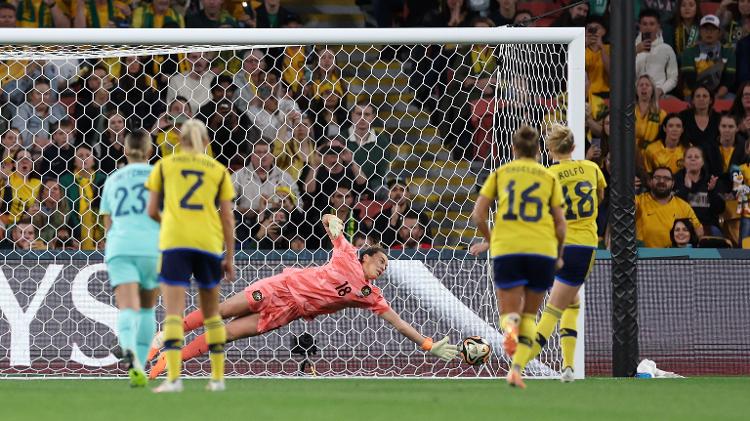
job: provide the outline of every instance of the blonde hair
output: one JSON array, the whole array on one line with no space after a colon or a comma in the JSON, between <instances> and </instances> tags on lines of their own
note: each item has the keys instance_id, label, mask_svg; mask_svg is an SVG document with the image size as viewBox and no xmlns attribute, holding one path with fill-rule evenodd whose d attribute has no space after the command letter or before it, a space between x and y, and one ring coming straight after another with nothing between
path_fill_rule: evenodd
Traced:
<instances>
[{"instance_id":1,"label":"blonde hair","mask_svg":"<svg viewBox=\"0 0 750 421\"><path fill-rule=\"evenodd\" d=\"M552 152L556 154L563 155L570 154L575 146L573 133L570 128L561 124L554 124L551 129L547 137L547 144Z\"/></svg>"},{"instance_id":2,"label":"blonde hair","mask_svg":"<svg viewBox=\"0 0 750 421\"><path fill-rule=\"evenodd\" d=\"M144 161L148 159L152 149L151 136L145 130L138 130L127 135L125 141L125 153L129 161L133 160L138 161Z\"/></svg>"},{"instance_id":3,"label":"blonde hair","mask_svg":"<svg viewBox=\"0 0 750 421\"><path fill-rule=\"evenodd\" d=\"M525 125L517 129L513 136L513 145L514 151L517 157L532 158L536 158L539 148L539 133L535 128Z\"/></svg>"},{"instance_id":4,"label":"blonde hair","mask_svg":"<svg viewBox=\"0 0 750 421\"><path fill-rule=\"evenodd\" d=\"M203 153L205 150L204 140L208 141L208 134L206 126L200 121L196 119L189 119L182 123L180 137L181 143L183 150L188 149L195 153Z\"/></svg>"},{"instance_id":5,"label":"blonde hair","mask_svg":"<svg viewBox=\"0 0 750 421\"><path fill-rule=\"evenodd\" d=\"M646 74L642 74L637 78L636 83L636 89L642 78L645 79L650 83L652 89L652 93L649 101L648 112L652 114L658 114L660 110L656 92L656 87L655 83L653 79L650 75Z\"/></svg>"}]
</instances>

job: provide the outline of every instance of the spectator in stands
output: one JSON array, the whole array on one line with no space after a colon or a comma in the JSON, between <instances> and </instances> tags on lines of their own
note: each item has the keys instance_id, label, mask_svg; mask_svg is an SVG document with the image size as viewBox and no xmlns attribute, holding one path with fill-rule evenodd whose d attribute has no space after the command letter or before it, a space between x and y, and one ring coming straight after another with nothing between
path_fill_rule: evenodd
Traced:
<instances>
[{"instance_id":1,"label":"spectator in stands","mask_svg":"<svg viewBox=\"0 0 750 421\"><path fill-rule=\"evenodd\" d=\"M666 116L662 123L658 141L652 143L644 150L644 167L646 172L650 173L659 168L669 168L673 174L683 168L683 161L684 153L690 145L684 134L684 127L683 122L679 115L673 113Z\"/></svg>"},{"instance_id":2,"label":"spectator in stands","mask_svg":"<svg viewBox=\"0 0 750 421\"><path fill-rule=\"evenodd\" d=\"M76 146L74 162L72 171L60 175L60 185L70 206L71 212L69 216L69 223L81 245L81 250L95 250L103 236L103 230L99 223L98 216L99 212L100 193L106 178L105 174L97 170L94 156L90 146L83 144Z\"/></svg>"},{"instance_id":3,"label":"spectator in stands","mask_svg":"<svg viewBox=\"0 0 750 421\"><path fill-rule=\"evenodd\" d=\"M675 31L672 37L674 40L674 49L677 57L680 57L686 49L696 46L699 40L699 23L703 17L701 9L701 0L678 0L676 5L675 22Z\"/></svg>"},{"instance_id":4,"label":"spectator in stands","mask_svg":"<svg viewBox=\"0 0 750 421\"><path fill-rule=\"evenodd\" d=\"M216 154L216 159L224 165L228 165L233 158L238 157L244 160L250 153L251 145L261 139L262 135L259 129L251 124L249 119L245 114L241 114L234 108L229 100L222 100L218 105L215 113L209 117L206 125L211 139L211 145L212 149Z\"/></svg>"},{"instance_id":5,"label":"spectator in stands","mask_svg":"<svg viewBox=\"0 0 750 421\"><path fill-rule=\"evenodd\" d=\"M663 31L664 42L674 47L674 40L672 36L674 33L674 26L673 28L674 17L677 12L676 4L676 0L639 0L636 2L636 15L639 15L641 10L646 9L651 9L657 11L660 17L660 24Z\"/></svg>"},{"instance_id":6,"label":"spectator in stands","mask_svg":"<svg viewBox=\"0 0 750 421\"><path fill-rule=\"evenodd\" d=\"M329 198L335 191L338 186L349 186L358 196L366 189L367 181L359 166L353 161L351 152L345 152L344 141L339 138L330 141L319 146L319 151L322 156L320 163L309 172L305 180L305 191L308 195L306 201L316 212L308 211L308 215L319 215L328 205ZM315 221L307 221L312 223Z\"/></svg>"},{"instance_id":7,"label":"spectator in stands","mask_svg":"<svg viewBox=\"0 0 750 421\"><path fill-rule=\"evenodd\" d=\"M88 67L84 69L85 75L84 86L77 92L76 103L76 108L75 115L78 116L85 114L85 107L93 101L94 93L103 88L108 90L113 88L114 82L109 73L109 69L107 65L103 63L98 63L92 67Z\"/></svg>"},{"instance_id":8,"label":"spectator in stands","mask_svg":"<svg viewBox=\"0 0 750 421\"><path fill-rule=\"evenodd\" d=\"M609 98L610 47L610 45L604 43L604 38L607 33L607 27L602 18L596 17L592 17L588 19L586 26L586 72L589 78L591 84L590 89L591 94L605 98Z\"/></svg>"},{"instance_id":9,"label":"spectator in stands","mask_svg":"<svg viewBox=\"0 0 750 421\"><path fill-rule=\"evenodd\" d=\"M534 22L532 22L533 17L532 13L528 10L524 9L517 9L516 15L515 15L513 20L513 24L520 27L530 27L534 26Z\"/></svg>"},{"instance_id":10,"label":"spectator in stands","mask_svg":"<svg viewBox=\"0 0 750 421\"><path fill-rule=\"evenodd\" d=\"M33 142L35 137L39 137L48 138L50 134L50 125L56 123L65 117L66 113L64 107L53 99L53 95L48 80L41 77L35 80L33 89L28 92L26 102L18 106L16 114L11 121L11 127L19 129L21 136L25 145L29 145Z\"/></svg>"},{"instance_id":11,"label":"spectator in stands","mask_svg":"<svg viewBox=\"0 0 750 421\"><path fill-rule=\"evenodd\" d=\"M129 56L121 59L120 66L123 71L117 80L110 96L112 103L116 105L119 113L128 117L133 127L151 127L156 120L155 116L160 114L165 107L159 100L159 93L156 89L156 83L146 72L140 56Z\"/></svg>"},{"instance_id":12,"label":"spectator in stands","mask_svg":"<svg viewBox=\"0 0 750 421\"><path fill-rule=\"evenodd\" d=\"M490 19L495 23L495 26L502 26L506 25L513 24L517 9L518 0L497 0L498 8L490 15Z\"/></svg>"},{"instance_id":13,"label":"spectator in stands","mask_svg":"<svg viewBox=\"0 0 750 421\"><path fill-rule=\"evenodd\" d=\"M170 0L153 0L152 2L140 5L134 9L131 18L131 26L134 28L163 28L167 25L174 25L184 29L185 21L183 15L184 11L179 3L172 5Z\"/></svg>"},{"instance_id":14,"label":"spectator in stands","mask_svg":"<svg viewBox=\"0 0 750 421\"><path fill-rule=\"evenodd\" d=\"M354 208L357 198L351 188L345 185L339 185L329 199L329 207L322 213L336 215L343 223L343 228L342 233L350 243L352 242L355 235L363 231L362 218L360 210ZM330 240L321 224L315 224L315 238L320 240L320 247L327 249L333 248ZM314 243L308 242L308 247L313 248L317 248Z\"/></svg>"},{"instance_id":15,"label":"spectator in stands","mask_svg":"<svg viewBox=\"0 0 750 421\"><path fill-rule=\"evenodd\" d=\"M737 42L736 51L737 79L737 83L740 84L750 81L750 19L746 19L744 23L744 30L747 35L745 36Z\"/></svg>"},{"instance_id":16,"label":"spectator in stands","mask_svg":"<svg viewBox=\"0 0 750 421\"><path fill-rule=\"evenodd\" d=\"M736 117L729 113L722 113L719 125L719 135L717 144L719 150L718 154L721 158L721 165L720 172L724 186L731 186L732 183L729 172L732 165L740 166L746 161L745 152L745 145L748 138L740 132Z\"/></svg>"},{"instance_id":17,"label":"spectator in stands","mask_svg":"<svg viewBox=\"0 0 750 421\"><path fill-rule=\"evenodd\" d=\"M127 164L124 151L125 138L129 132L126 126L126 120L120 113L113 113L108 118L108 123L107 128L93 148L93 152L97 162L99 170L105 174L110 174L115 170Z\"/></svg>"},{"instance_id":18,"label":"spectator in stands","mask_svg":"<svg viewBox=\"0 0 750 421\"><path fill-rule=\"evenodd\" d=\"M74 149L76 142L75 124L72 119L66 118L59 121L53 130L52 139L52 143L43 150L42 158L38 166L38 171L45 179L50 177L56 179L58 176L71 169L73 160L75 154Z\"/></svg>"},{"instance_id":19,"label":"spectator in stands","mask_svg":"<svg viewBox=\"0 0 750 421\"><path fill-rule=\"evenodd\" d=\"M429 27L462 27L469 26L471 20L475 18L476 14L469 8L469 0L441 0L438 7L434 8L424 15L422 26Z\"/></svg>"},{"instance_id":20,"label":"spectator in stands","mask_svg":"<svg viewBox=\"0 0 750 421\"><path fill-rule=\"evenodd\" d=\"M720 38L721 34L719 18L714 15L706 15L701 19L700 30L700 40L697 45L684 51L681 60L681 73L684 83L683 93L687 98L700 86L705 86L720 99L730 97L735 84L736 62L734 51L730 48L722 47Z\"/></svg>"},{"instance_id":21,"label":"spectator in stands","mask_svg":"<svg viewBox=\"0 0 750 421\"><path fill-rule=\"evenodd\" d=\"M295 195L299 194L295 181L289 174L275 166L273 151L273 145L265 140L258 140L253 146L249 165L232 174L232 181L237 193L236 208L241 214L254 219L267 208L268 200L275 194L277 187L288 187Z\"/></svg>"},{"instance_id":22,"label":"spectator in stands","mask_svg":"<svg viewBox=\"0 0 750 421\"><path fill-rule=\"evenodd\" d=\"M377 192L384 184L384 180L390 169L391 156L389 147L391 143L386 133L376 134L372 127L372 123L376 117L376 111L369 99L360 99L351 110L351 125L346 147L352 152L354 161L360 166L364 174L368 179L368 186L372 192ZM374 199L374 195L369 198Z\"/></svg>"},{"instance_id":23,"label":"spectator in stands","mask_svg":"<svg viewBox=\"0 0 750 421\"><path fill-rule=\"evenodd\" d=\"M398 231L403 224L404 216L408 214L412 209L411 205L412 197L405 179L399 177L395 177L388 180L387 185L389 189L388 199L384 205L383 210L376 218L373 227L372 235L381 243L386 247L391 247L396 244ZM427 222L423 215L420 215L422 226L427 227Z\"/></svg>"},{"instance_id":24,"label":"spectator in stands","mask_svg":"<svg viewBox=\"0 0 750 421\"><path fill-rule=\"evenodd\" d=\"M17 21L17 11L16 6L10 3L4 2L0 2L0 28L14 28L18 26L22 26ZM35 20L31 23L35 24L38 22Z\"/></svg>"},{"instance_id":25,"label":"spectator in stands","mask_svg":"<svg viewBox=\"0 0 750 421\"><path fill-rule=\"evenodd\" d=\"M687 218L683 218L679 219L676 219L670 232L670 238L672 243L671 248L693 248L698 246L698 238L691 220Z\"/></svg>"},{"instance_id":26,"label":"spectator in stands","mask_svg":"<svg viewBox=\"0 0 750 421\"><path fill-rule=\"evenodd\" d=\"M673 196L674 179L671 170L665 167L655 168L651 175L650 186L650 191L636 196L636 227L637 239L643 243L645 247L654 248L665 248L671 245L669 234L675 219L688 218L694 224L698 238L703 237L703 229L693 210L688 203L678 197Z\"/></svg>"},{"instance_id":27,"label":"spectator in stands","mask_svg":"<svg viewBox=\"0 0 750 421\"><path fill-rule=\"evenodd\" d=\"M199 110L210 98L210 91L213 83L214 75L210 70L210 65L203 53L197 52L192 52L187 54L186 61L188 65L189 69L187 73L178 73L170 76L168 85L167 96L167 102L171 103L178 95L187 98L190 104L192 110Z\"/></svg>"},{"instance_id":28,"label":"spectator in stands","mask_svg":"<svg viewBox=\"0 0 750 421\"><path fill-rule=\"evenodd\" d=\"M685 201L691 206L702 226L706 235L723 236L719 227L719 216L725 211L725 203L717 186L719 180L718 176L712 175L704 166L703 150L696 146L691 146L685 151L684 160L684 168L675 174L674 189L675 195Z\"/></svg>"},{"instance_id":29,"label":"spectator in stands","mask_svg":"<svg viewBox=\"0 0 750 421\"><path fill-rule=\"evenodd\" d=\"M68 13L69 2L57 0L44 0L37 2L30 0L19 0L14 2L13 16L14 26L25 28L70 28L71 22ZM13 6L13 4L5 3L8 6L0 6L4 10L10 11L9 6ZM10 21L9 15L5 20Z\"/></svg>"},{"instance_id":30,"label":"spectator in stands","mask_svg":"<svg viewBox=\"0 0 750 421\"><path fill-rule=\"evenodd\" d=\"M599 137L592 137L588 142L585 158L598 164L602 168L604 168L604 162L605 158L609 153L610 121L609 111L605 111L602 115L601 120L601 131Z\"/></svg>"},{"instance_id":31,"label":"spectator in stands","mask_svg":"<svg viewBox=\"0 0 750 421\"><path fill-rule=\"evenodd\" d=\"M11 222L16 221L23 215L27 213L31 205L36 201L40 187L41 181L38 175L34 170L33 158L31 149L17 149L13 156L14 170L8 177L4 184L3 199L5 209L5 213L9 214L9 219Z\"/></svg>"},{"instance_id":32,"label":"spectator in stands","mask_svg":"<svg viewBox=\"0 0 750 421\"><path fill-rule=\"evenodd\" d=\"M2 149L2 153L1 157L3 161L11 159L16 150L23 147L22 142L20 135L20 131L15 128L10 128L5 131L0 139L0 146Z\"/></svg>"},{"instance_id":33,"label":"spectator in stands","mask_svg":"<svg viewBox=\"0 0 750 421\"><path fill-rule=\"evenodd\" d=\"M290 96L295 99L299 98L302 94L304 85L309 81L309 74L310 70L307 66L308 48L302 45L290 45L285 47L279 57L277 57L275 65L281 73L281 80L288 88ZM298 28L302 27L302 21L296 16L289 19L284 26L284 28Z\"/></svg>"},{"instance_id":34,"label":"spectator in stands","mask_svg":"<svg viewBox=\"0 0 750 421\"><path fill-rule=\"evenodd\" d=\"M719 135L718 129L720 116L713 108L714 100L713 93L705 87L701 86L695 89L691 101L691 107L681 112L680 115L684 126L685 136L689 143L699 146L705 150L708 144L713 142ZM716 171L719 162L716 156L711 156L706 160L711 172L714 175L720 174Z\"/></svg>"},{"instance_id":35,"label":"spectator in stands","mask_svg":"<svg viewBox=\"0 0 750 421\"><path fill-rule=\"evenodd\" d=\"M292 137L287 141L282 140L283 136L276 139L274 147L274 153L276 157L276 165L283 170L289 173L292 177L298 183L300 192L305 190L302 181L311 170L319 164L320 157L317 152L316 147L316 143L312 136L312 128L313 124L312 117L308 114L303 115L296 113L290 115L291 121L292 133Z\"/></svg>"},{"instance_id":36,"label":"spectator in stands","mask_svg":"<svg viewBox=\"0 0 750 421\"><path fill-rule=\"evenodd\" d=\"M749 80L742 83L739 88L730 111L739 124L739 129L746 137L750 135L750 80Z\"/></svg>"},{"instance_id":37,"label":"spectator in stands","mask_svg":"<svg viewBox=\"0 0 750 421\"><path fill-rule=\"evenodd\" d=\"M247 112L250 122L261 130L264 138L268 141L272 141L278 137L282 128L285 124L287 120L287 113L281 112L279 104L279 99L270 84L264 83L258 87L255 98L251 102ZM284 132L285 137L289 132Z\"/></svg>"},{"instance_id":38,"label":"spectator in stands","mask_svg":"<svg viewBox=\"0 0 750 421\"><path fill-rule=\"evenodd\" d=\"M563 12L552 24L553 27L581 27L586 26L586 21L589 14L589 4L584 2ZM575 2L577 0L569 0L568 4Z\"/></svg>"},{"instance_id":39,"label":"spectator in stands","mask_svg":"<svg viewBox=\"0 0 750 421\"><path fill-rule=\"evenodd\" d=\"M255 9L256 21L256 27L261 28L277 28L284 27L289 21L298 18L294 14L282 6L281 5L281 0L263 0L261 5Z\"/></svg>"},{"instance_id":40,"label":"spectator in stands","mask_svg":"<svg viewBox=\"0 0 750 421\"><path fill-rule=\"evenodd\" d=\"M247 112L251 103L256 96L258 87L262 85L266 79L265 75L268 67L263 51L260 49L251 49L244 52L243 59L242 70L235 74L233 84L239 88L234 97L235 105L243 112Z\"/></svg>"},{"instance_id":41,"label":"spectator in stands","mask_svg":"<svg viewBox=\"0 0 750 421\"><path fill-rule=\"evenodd\" d=\"M233 77L226 74L222 74L214 77L210 92L210 98L198 111L196 117L202 121L207 122L209 117L218 112L219 103L226 102L230 102L237 92L237 87L233 82Z\"/></svg>"},{"instance_id":42,"label":"spectator in stands","mask_svg":"<svg viewBox=\"0 0 750 421\"><path fill-rule=\"evenodd\" d=\"M49 244L56 238L60 229L67 226L67 217L70 212L70 205L63 195L59 182L55 179L50 178L44 181L39 191L37 202L34 206L38 208L37 212L33 212L32 221L34 226L38 228L40 237L45 243Z\"/></svg>"},{"instance_id":43,"label":"spectator in stands","mask_svg":"<svg viewBox=\"0 0 750 421\"><path fill-rule=\"evenodd\" d=\"M390 248L399 249L428 249L432 247L431 241L426 234L427 230L425 226L423 226L418 213L414 211L410 211L403 216L402 224L398 231L396 243Z\"/></svg>"},{"instance_id":44,"label":"spectator in stands","mask_svg":"<svg viewBox=\"0 0 750 421\"><path fill-rule=\"evenodd\" d=\"M747 20L750 20L750 0L725 0L721 2L716 14L722 22L722 29L724 36L723 44L728 48L734 49L737 43L740 39L748 34L744 28Z\"/></svg>"},{"instance_id":45,"label":"spectator in stands","mask_svg":"<svg viewBox=\"0 0 750 421\"><path fill-rule=\"evenodd\" d=\"M254 230L253 238L256 243L256 248L262 250L285 250L290 248L290 240L296 233L296 229L293 225L289 223L289 215L283 208L277 207L271 207L263 210L259 216L259 221Z\"/></svg>"},{"instance_id":46,"label":"spectator in stands","mask_svg":"<svg viewBox=\"0 0 750 421\"><path fill-rule=\"evenodd\" d=\"M658 99L655 86L650 76L646 74L639 77L636 83L636 97L637 103L635 109L635 135L637 148L643 151L653 142L657 140L660 126L667 114L664 110L659 107Z\"/></svg>"},{"instance_id":47,"label":"spectator in stands","mask_svg":"<svg viewBox=\"0 0 750 421\"><path fill-rule=\"evenodd\" d=\"M80 243L73 237L72 232L69 226L63 226L58 229L55 237L48 245L48 249L53 250L80 250Z\"/></svg>"},{"instance_id":48,"label":"spectator in stands","mask_svg":"<svg viewBox=\"0 0 750 421\"><path fill-rule=\"evenodd\" d=\"M202 9L194 13L188 14L185 19L185 25L189 28L208 28L231 27L238 27L237 22L231 14L223 6L224 0L201 0Z\"/></svg>"},{"instance_id":49,"label":"spectator in stands","mask_svg":"<svg viewBox=\"0 0 750 421\"><path fill-rule=\"evenodd\" d=\"M343 129L348 122L347 111L344 105L344 97L330 85L326 85L322 87L317 98L313 100L311 106L312 112L317 116L313 129L318 139L325 138L332 138L341 135L345 135Z\"/></svg>"},{"instance_id":50,"label":"spectator in stands","mask_svg":"<svg viewBox=\"0 0 750 421\"><path fill-rule=\"evenodd\" d=\"M639 17L639 33L636 39L636 75L646 74L651 77L652 81L656 88L655 93L657 98L670 93L677 85L679 68L674 50L664 42L660 25L658 12L650 9L643 9Z\"/></svg>"},{"instance_id":51,"label":"spectator in stands","mask_svg":"<svg viewBox=\"0 0 750 421\"><path fill-rule=\"evenodd\" d=\"M284 186L280 186L276 188L275 194L269 202L271 207L280 207L287 211L289 222L294 227L289 229L296 229L296 234L300 235L304 238L309 238L313 229L307 222L303 211L298 201L298 196L293 192L291 188Z\"/></svg>"},{"instance_id":52,"label":"spectator in stands","mask_svg":"<svg viewBox=\"0 0 750 421\"><path fill-rule=\"evenodd\" d=\"M307 101L322 100L324 92L334 92L337 96L341 98L341 107L348 108L345 99L348 90L348 86L345 79L342 78L341 70L336 63L336 55L334 50L327 47L320 47L315 50L317 61L313 70L310 83L305 87L304 92ZM300 104L301 109L307 109L305 102L303 100Z\"/></svg>"},{"instance_id":53,"label":"spectator in stands","mask_svg":"<svg viewBox=\"0 0 750 421\"><path fill-rule=\"evenodd\" d=\"M454 148L453 155L455 159L466 158L474 159L474 155L471 144L472 140L471 133L468 129L468 123L471 116L471 102L483 97L494 95L495 87L497 83L496 72L498 65L495 48L488 45L477 44L460 48L450 64L450 69L454 72L453 76L441 98L436 111L439 131L445 143ZM470 26L488 28L495 25L490 19L480 17L474 20Z\"/></svg>"},{"instance_id":54,"label":"spectator in stands","mask_svg":"<svg viewBox=\"0 0 750 421\"><path fill-rule=\"evenodd\" d=\"M124 28L130 26L130 19L132 11L128 2L117 0L77 0L71 3L72 8L71 13L73 20L73 27L78 28Z\"/></svg>"},{"instance_id":55,"label":"spectator in stands","mask_svg":"<svg viewBox=\"0 0 750 421\"><path fill-rule=\"evenodd\" d=\"M36 227L31 222L29 217L27 216L17 222L10 230L11 242L4 242L4 248L8 248L18 250L45 250L45 244L39 239Z\"/></svg>"}]
</instances>

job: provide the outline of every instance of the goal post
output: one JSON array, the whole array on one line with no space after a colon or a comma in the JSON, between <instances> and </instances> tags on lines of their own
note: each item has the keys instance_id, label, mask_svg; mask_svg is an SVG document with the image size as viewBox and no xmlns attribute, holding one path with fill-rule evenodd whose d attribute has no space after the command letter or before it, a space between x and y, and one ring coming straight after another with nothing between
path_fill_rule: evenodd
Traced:
<instances>
[{"instance_id":1,"label":"goal post","mask_svg":"<svg viewBox=\"0 0 750 421\"><path fill-rule=\"evenodd\" d=\"M449 335L453 343L472 335L484 335L495 349L490 362L481 368L436 361L372 314L354 309L295 323L259 337L240 340L227 346L227 375L294 376L304 370L303 359L314 364L320 376L421 377L487 377L504 375L508 366L497 329L498 311L486 261L462 251L478 237L467 218L483 178L509 158L510 136L520 123L539 127L544 142L546 128L555 121L571 126L576 139L575 158L583 158L585 150L585 53L583 28L501 28L287 29L0 29L0 59L24 68L13 81L2 83L2 160L16 179L37 180L3 186L13 205L6 216L8 235L0 249L0 376L121 376L110 350L115 342L116 314L101 251L103 238L95 207L100 193L94 186L122 164L122 132L143 128L152 132L157 158L173 153L179 125L187 116L204 119L213 137L209 152L230 168L237 192L238 282L221 287L223 299L286 267L326 263L328 246L315 226L321 214L351 206L352 229L346 235L367 234L367 242L387 242L386 232L378 231L378 215L402 204L391 196L394 184L405 184L408 205L425 235L414 240L416 228L391 232L393 263L382 279L375 281L395 310L425 335ZM293 181L282 190L254 191L242 173L255 163L255 145L268 143L274 169L284 170ZM357 147L355 109L364 100L376 115L366 128L374 143L384 139L382 151L347 154ZM560 369L559 339L556 335L526 373L536 377L555 377ZM87 159L76 155L60 162L67 140L89 151L94 161L92 172L81 171ZM318 353L303 357L297 342L306 333L313 336ZM209 362L201 357L185 364L189 375L206 375ZM135 60L148 78L124 82ZM584 342L578 341L576 376L584 376ZM279 217L285 225L276 238L264 223ZM311 193L303 180L310 170L319 187ZM323 70L323 53L331 52L334 70ZM33 96L39 80L53 93ZM34 175L23 169L26 157L31 160ZM79 177L96 172L101 174L80 184ZM189 295L188 309L196 308L196 294ZM335 179L337 162L347 175ZM364 180L351 173L355 161ZM25 228L34 233L34 241L25 240ZM55 219L62 203L66 204L62 219ZM308 139L313 150L302 153ZM327 181L338 179L330 192ZM542 142L543 162L549 164ZM76 71L64 71L62 62ZM332 202L339 193L343 202Z\"/></svg>"}]
</instances>

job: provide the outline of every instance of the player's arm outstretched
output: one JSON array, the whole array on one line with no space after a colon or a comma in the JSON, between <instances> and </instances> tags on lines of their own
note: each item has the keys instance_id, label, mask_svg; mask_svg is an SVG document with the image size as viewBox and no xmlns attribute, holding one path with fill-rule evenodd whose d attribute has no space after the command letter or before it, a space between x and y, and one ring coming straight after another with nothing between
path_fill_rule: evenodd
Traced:
<instances>
[{"instance_id":1,"label":"player's arm outstretched","mask_svg":"<svg viewBox=\"0 0 750 421\"><path fill-rule=\"evenodd\" d=\"M458 356L458 346L448 343L450 337L446 336L438 342L433 342L433 339L422 335L413 327L401 318L394 310L391 309L383 313L379 316L393 326L396 330L416 344L420 346L422 350L427 351L436 356L446 361L449 361Z\"/></svg>"},{"instance_id":2,"label":"player's arm outstretched","mask_svg":"<svg viewBox=\"0 0 750 421\"><path fill-rule=\"evenodd\" d=\"M421 335L417 330L404 320L392 309L388 310L378 315L393 326L396 330L426 351L428 351L439 358L449 361L458 355L458 349L456 345L448 343L450 338L447 336L435 343L432 338ZM336 240L340 235L343 229L343 224L341 220L334 215L323 215L322 222L329 237L335 246ZM384 261L383 265L385 266L386 257L383 257Z\"/></svg>"}]
</instances>

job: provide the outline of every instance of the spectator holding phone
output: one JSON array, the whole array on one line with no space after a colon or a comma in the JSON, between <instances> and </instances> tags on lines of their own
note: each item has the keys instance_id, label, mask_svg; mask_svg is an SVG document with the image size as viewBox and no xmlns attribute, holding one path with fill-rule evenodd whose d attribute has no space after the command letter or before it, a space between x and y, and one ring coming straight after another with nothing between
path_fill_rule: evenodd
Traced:
<instances>
[{"instance_id":1,"label":"spectator holding phone","mask_svg":"<svg viewBox=\"0 0 750 421\"><path fill-rule=\"evenodd\" d=\"M587 20L585 41L586 47L586 57L585 59L586 71L590 81L590 90L593 95L597 95L603 98L609 98L610 46L603 41L607 33L607 27L603 19L597 16L592 16Z\"/></svg>"},{"instance_id":2,"label":"spectator holding phone","mask_svg":"<svg viewBox=\"0 0 750 421\"><path fill-rule=\"evenodd\" d=\"M639 26L640 32L636 39L636 75L646 74L651 78L655 87L655 95L657 99L671 92L678 84L678 65L676 55L672 47L664 42L660 25L658 12L651 9L643 9L639 16Z\"/></svg>"}]
</instances>

